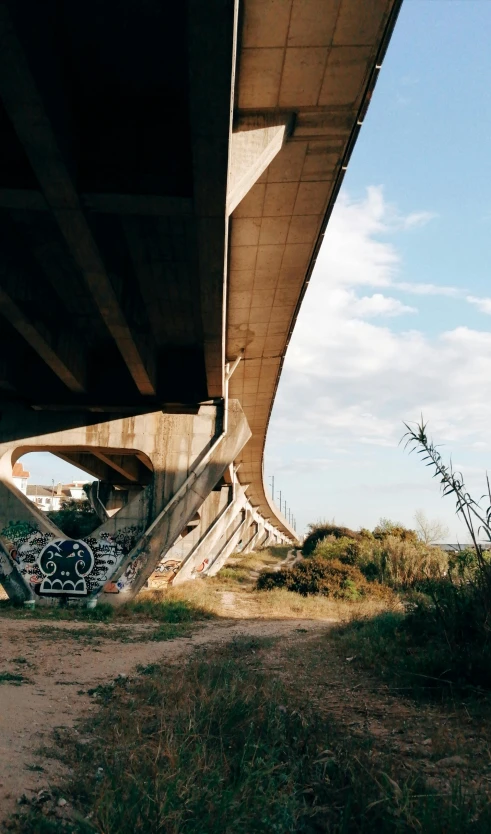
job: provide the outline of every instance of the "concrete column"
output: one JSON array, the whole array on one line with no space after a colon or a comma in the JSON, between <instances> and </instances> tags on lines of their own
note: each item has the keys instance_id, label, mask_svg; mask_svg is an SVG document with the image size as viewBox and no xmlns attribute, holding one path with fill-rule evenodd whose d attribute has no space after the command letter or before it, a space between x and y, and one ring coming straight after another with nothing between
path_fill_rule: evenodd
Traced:
<instances>
[{"instance_id":1,"label":"concrete column","mask_svg":"<svg viewBox=\"0 0 491 834\"><path fill-rule=\"evenodd\" d=\"M196 545L190 552L173 580L173 586L201 575L215 575L228 558L240 539L240 535L246 528L246 499L245 492L236 479L228 488L229 493L227 503L221 510Z\"/></svg>"},{"instance_id":2,"label":"concrete column","mask_svg":"<svg viewBox=\"0 0 491 834\"><path fill-rule=\"evenodd\" d=\"M238 401L229 401L227 416L219 406L201 406L197 414L175 415L158 412L85 425L87 415L69 418L70 426L53 430L53 420L60 422L60 416L42 412L23 411L16 423L14 414L9 414L0 424L0 581L9 596L17 599L74 598L79 600L102 593L109 602L132 597L142 586L185 528L192 520L250 436L250 431ZM151 480L114 515L107 519L89 536L77 542L69 539L14 486L12 479L12 464L26 451L50 451L65 457L70 454L90 457L103 450L103 456L111 461L131 454L153 470Z\"/></svg>"},{"instance_id":3,"label":"concrete column","mask_svg":"<svg viewBox=\"0 0 491 834\"><path fill-rule=\"evenodd\" d=\"M149 589L164 589L170 583L174 584L174 580L178 572L183 582L181 568L187 565L186 573L199 575L209 563L209 535L220 519L223 512L230 504L230 487L227 483L212 491L199 510L193 525L185 528L174 544L161 560L149 580L148 585Z\"/></svg>"}]
</instances>

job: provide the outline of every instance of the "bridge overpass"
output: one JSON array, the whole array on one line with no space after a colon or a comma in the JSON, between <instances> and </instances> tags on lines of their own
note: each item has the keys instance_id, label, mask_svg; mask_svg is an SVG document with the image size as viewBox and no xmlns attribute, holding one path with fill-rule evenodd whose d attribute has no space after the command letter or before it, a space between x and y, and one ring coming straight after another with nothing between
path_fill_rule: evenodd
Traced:
<instances>
[{"instance_id":1,"label":"bridge overpass","mask_svg":"<svg viewBox=\"0 0 491 834\"><path fill-rule=\"evenodd\" d=\"M401 0L187 0L179 3L94 0L0 1L0 580L9 595L21 599L105 594L115 601L136 594L156 568L174 581L217 571L233 549L296 539L296 534L268 496L263 479L263 455L268 423L287 347L333 205L370 100ZM95 476L92 499L102 524L88 540L72 543L12 485L12 465L23 453L38 449L52 452Z\"/></svg>"}]
</instances>

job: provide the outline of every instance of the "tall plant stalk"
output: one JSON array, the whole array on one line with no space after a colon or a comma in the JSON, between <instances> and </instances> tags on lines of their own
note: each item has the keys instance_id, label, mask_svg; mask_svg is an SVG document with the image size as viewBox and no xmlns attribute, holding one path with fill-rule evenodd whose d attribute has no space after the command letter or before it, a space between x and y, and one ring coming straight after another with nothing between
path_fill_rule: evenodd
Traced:
<instances>
[{"instance_id":1,"label":"tall plant stalk","mask_svg":"<svg viewBox=\"0 0 491 834\"><path fill-rule=\"evenodd\" d=\"M477 557L481 579L489 590L491 586L491 576L489 567L484 558L484 550L478 538L485 538L491 543L491 488L489 478L486 473L487 492L481 499L485 498L489 503L487 509L483 510L480 504L473 499L467 489L462 473L453 469L452 460L448 465L444 462L438 448L428 436L427 431L427 425L421 416L421 422L412 427L409 423L404 423L407 430L400 441L405 443L405 448L422 456L422 461L427 461L426 466L434 468L433 477L439 477L443 496L455 495L456 512L463 519L472 541Z\"/></svg>"}]
</instances>

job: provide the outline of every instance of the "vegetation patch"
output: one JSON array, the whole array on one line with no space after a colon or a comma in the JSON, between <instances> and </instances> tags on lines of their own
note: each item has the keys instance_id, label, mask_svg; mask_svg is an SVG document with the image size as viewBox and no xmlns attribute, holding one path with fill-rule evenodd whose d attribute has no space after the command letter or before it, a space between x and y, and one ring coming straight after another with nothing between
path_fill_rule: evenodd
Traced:
<instances>
[{"instance_id":1,"label":"vegetation patch","mask_svg":"<svg viewBox=\"0 0 491 834\"><path fill-rule=\"evenodd\" d=\"M51 640L63 640L70 639L81 643L99 645L104 640L112 640L124 643L136 643L150 641L164 641L190 635L193 631L193 622L162 622L155 628L148 628L136 630L129 627L121 628L104 628L93 626L82 628L69 628L46 625L40 626L32 631L37 636L47 637Z\"/></svg>"},{"instance_id":2,"label":"vegetation patch","mask_svg":"<svg viewBox=\"0 0 491 834\"><path fill-rule=\"evenodd\" d=\"M147 666L136 679L120 679L94 693L100 707L83 730L83 744L75 732L60 738L57 753L71 770L72 779L39 808L39 801L21 806L10 822L10 830L30 834L62 832L118 834L152 832L171 834L248 834L252 832L357 834L370 831L439 834L483 834L490 830L491 816L480 797L471 797L455 782L444 792L432 789L421 776L399 770L396 764L373 755L373 745L367 735L355 737L317 707L299 682L295 695L270 670L271 641L236 640L222 648L197 652L183 667ZM294 677L294 662L284 652L281 662ZM60 819L59 796L63 797L64 819Z\"/></svg>"},{"instance_id":3,"label":"vegetation patch","mask_svg":"<svg viewBox=\"0 0 491 834\"><path fill-rule=\"evenodd\" d=\"M258 590L272 590L276 588L281 588L298 593L303 596L314 595L320 595L348 601L356 601L368 596L391 597L391 592L380 585L374 585L369 583L357 567L343 563L337 559L312 558L298 563L292 567L274 572L264 572L259 576L257 584Z\"/></svg>"},{"instance_id":4,"label":"vegetation patch","mask_svg":"<svg viewBox=\"0 0 491 834\"><path fill-rule=\"evenodd\" d=\"M92 533L96 528L100 526L101 522L88 500L65 499L61 503L60 509L55 511L49 511L47 515L62 531L67 537L75 539L82 539Z\"/></svg>"},{"instance_id":5,"label":"vegetation patch","mask_svg":"<svg viewBox=\"0 0 491 834\"><path fill-rule=\"evenodd\" d=\"M8 684L19 685L29 682L27 678L21 674L8 672L0 672L0 684Z\"/></svg>"},{"instance_id":6,"label":"vegetation patch","mask_svg":"<svg viewBox=\"0 0 491 834\"><path fill-rule=\"evenodd\" d=\"M302 552L304 556L312 556L318 543L327 537L332 537L333 539L348 538L354 541L360 540L361 534L343 526L336 525L334 522L330 523L326 521L319 521L309 525L307 535L304 540L302 547Z\"/></svg>"},{"instance_id":7,"label":"vegetation patch","mask_svg":"<svg viewBox=\"0 0 491 834\"><path fill-rule=\"evenodd\" d=\"M488 628L483 628L482 597L472 586L456 587L449 580L438 584L433 590L434 598L421 593L413 595L406 614L386 612L370 619L355 620L337 630L335 637L343 654L356 656L357 660L375 669L385 678L396 680L415 693L457 695L464 696L491 691L491 641Z\"/></svg>"},{"instance_id":8,"label":"vegetation patch","mask_svg":"<svg viewBox=\"0 0 491 834\"><path fill-rule=\"evenodd\" d=\"M208 619L212 616L211 612L185 599L172 600L167 598L164 592L145 592L138 595L136 599L118 606L100 601L94 610L79 606L51 606L41 605L31 610L27 610L22 606L9 601L0 601L0 615L23 619L65 621L79 621L99 623L140 622L185 623L199 620Z\"/></svg>"}]
</instances>

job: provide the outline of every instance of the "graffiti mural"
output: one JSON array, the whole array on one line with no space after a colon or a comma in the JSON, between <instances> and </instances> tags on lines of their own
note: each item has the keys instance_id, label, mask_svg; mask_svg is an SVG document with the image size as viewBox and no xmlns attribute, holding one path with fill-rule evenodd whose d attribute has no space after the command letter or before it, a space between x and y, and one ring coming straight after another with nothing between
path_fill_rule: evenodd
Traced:
<instances>
[{"instance_id":1,"label":"graffiti mural","mask_svg":"<svg viewBox=\"0 0 491 834\"><path fill-rule=\"evenodd\" d=\"M38 558L39 567L44 576L39 589L39 594L87 595L87 586L85 578L91 571L94 565L94 556L88 545L80 540L60 539L52 540L42 551Z\"/></svg>"},{"instance_id":2,"label":"graffiti mural","mask_svg":"<svg viewBox=\"0 0 491 834\"><path fill-rule=\"evenodd\" d=\"M73 540L62 537L54 537L52 533L41 531L28 521L11 522L0 531L7 552L26 582L30 584L35 594L78 597L94 593L109 581L123 559L131 550L142 533L140 526L128 526L117 531L112 535L106 532L97 533L80 540Z\"/></svg>"}]
</instances>

